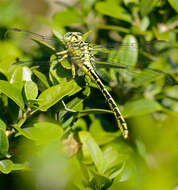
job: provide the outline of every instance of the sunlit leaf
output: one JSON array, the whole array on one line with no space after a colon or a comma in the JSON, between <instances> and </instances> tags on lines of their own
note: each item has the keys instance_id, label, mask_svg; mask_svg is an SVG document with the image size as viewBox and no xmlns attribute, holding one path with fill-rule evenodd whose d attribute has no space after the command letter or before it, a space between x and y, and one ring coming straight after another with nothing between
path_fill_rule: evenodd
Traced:
<instances>
[{"instance_id":1,"label":"sunlit leaf","mask_svg":"<svg viewBox=\"0 0 178 190\"><path fill-rule=\"evenodd\" d=\"M96 143L92 138L88 138L86 141L87 146L93 160L93 162L94 162L97 169L100 174L103 174L106 168L105 167L105 161L102 151Z\"/></svg>"},{"instance_id":2,"label":"sunlit leaf","mask_svg":"<svg viewBox=\"0 0 178 190\"><path fill-rule=\"evenodd\" d=\"M8 152L9 147L9 143L8 138L6 134L6 125L3 121L3 120L0 119L0 157L2 156L6 156Z\"/></svg>"},{"instance_id":3,"label":"sunlit leaf","mask_svg":"<svg viewBox=\"0 0 178 190\"><path fill-rule=\"evenodd\" d=\"M79 132L79 137L82 144L82 149L83 157L85 162L90 162L91 157L94 163L99 173L102 174L105 170L105 162L102 151L101 150L92 137L87 131L83 131Z\"/></svg>"},{"instance_id":4,"label":"sunlit leaf","mask_svg":"<svg viewBox=\"0 0 178 190\"><path fill-rule=\"evenodd\" d=\"M27 168L26 164L18 164L14 163L10 160L6 159L7 160L1 160L0 163L0 171L5 174L7 174L14 170L23 170Z\"/></svg>"},{"instance_id":5,"label":"sunlit leaf","mask_svg":"<svg viewBox=\"0 0 178 190\"><path fill-rule=\"evenodd\" d=\"M69 96L75 93L81 89L74 81L69 81L71 82L68 82L51 87L47 89L40 94L38 98L39 108L39 109L44 111L51 107L52 106L60 100L65 96Z\"/></svg>"},{"instance_id":6,"label":"sunlit leaf","mask_svg":"<svg viewBox=\"0 0 178 190\"><path fill-rule=\"evenodd\" d=\"M33 100L37 97L38 93L38 88L36 84L37 83L35 83L32 81L26 81L25 85L24 86L25 95L28 101L29 100Z\"/></svg>"},{"instance_id":7,"label":"sunlit leaf","mask_svg":"<svg viewBox=\"0 0 178 190\"><path fill-rule=\"evenodd\" d=\"M56 61L54 56L54 60L50 60L53 62L50 65L50 70L49 77L53 84L64 82L66 82L70 79L72 78L71 67L70 65L70 68L66 68L65 66L69 64L67 60L62 61L62 63L59 63L57 60Z\"/></svg>"},{"instance_id":8,"label":"sunlit leaf","mask_svg":"<svg viewBox=\"0 0 178 190\"><path fill-rule=\"evenodd\" d=\"M48 89L49 86L48 81L45 75L37 70L35 69L31 71L42 81L42 82Z\"/></svg>"},{"instance_id":9,"label":"sunlit leaf","mask_svg":"<svg viewBox=\"0 0 178 190\"><path fill-rule=\"evenodd\" d=\"M120 170L121 169L124 162L127 159L122 152L117 149L117 147L113 146L111 145L113 144L109 144L105 146L103 151L104 157L106 161L105 165L106 169L105 173L106 175L112 177L109 175L111 175L118 170Z\"/></svg>"},{"instance_id":10,"label":"sunlit leaf","mask_svg":"<svg viewBox=\"0 0 178 190\"><path fill-rule=\"evenodd\" d=\"M133 101L126 103L122 112L126 117L131 117L135 116L148 114L154 112L159 111L163 109L160 104L155 101L156 100L146 99L141 99L139 100Z\"/></svg>"},{"instance_id":11,"label":"sunlit leaf","mask_svg":"<svg viewBox=\"0 0 178 190\"><path fill-rule=\"evenodd\" d=\"M0 58L1 60L6 59L9 57L15 57L13 58L17 57L20 57L22 55L18 48L14 45L8 42L4 41L5 42L1 41L0 46L0 53L1 51ZM7 66L5 69L5 66L4 68L7 72L6 68L7 70Z\"/></svg>"},{"instance_id":12,"label":"sunlit leaf","mask_svg":"<svg viewBox=\"0 0 178 190\"><path fill-rule=\"evenodd\" d=\"M6 81L0 80L0 92L4 93L4 94L10 98L22 109L24 108L24 102L22 96L21 91L8 82Z\"/></svg>"},{"instance_id":13,"label":"sunlit leaf","mask_svg":"<svg viewBox=\"0 0 178 190\"><path fill-rule=\"evenodd\" d=\"M10 160L1 160L0 163L0 171L5 174L7 174L11 172L13 168L13 162Z\"/></svg>"},{"instance_id":14,"label":"sunlit leaf","mask_svg":"<svg viewBox=\"0 0 178 190\"><path fill-rule=\"evenodd\" d=\"M104 130L103 128L100 120L96 118L94 118L93 117L92 122L90 126L90 129L89 130L92 135L97 143L100 145L106 144L110 142L116 138L121 135L120 131L116 132L109 132Z\"/></svg>"},{"instance_id":15,"label":"sunlit leaf","mask_svg":"<svg viewBox=\"0 0 178 190\"><path fill-rule=\"evenodd\" d=\"M157 4L159 1L160 0L141 0L141 5L140 3L141 8L141 12L142 16L144 16L148 15Z\"/></svg>"},{"instance_id":16,"label":"sunlit leaf","mask_svg":"<svg viewBox=\"0 0 178 190\"><path fill-rule=\"evenodd\" d=\"M47 122L36 122L33 127L28 127L23 129L23 130L30 138L30 139L38 142L43 143L53 140L60 139L63 133L63 129L58 125L53 123Z\"/></svg>"},{"instance_id":17,"label":"sunlit leaf","mask_svg":"<svg viewBox=\"0 0 178 190\"><path fill-rule=\"evenodd\" d=\"M121 168L119 164L119 167L115 166L114 169L116 171L112 171L111 175L109 177L112 179L116 179L114 178L118 177L119 174L120 176L123 171L125 166L124 163Z\"/></svg>"},{"instance_id":18,"label":"sunlit leaf","mask_svg":"<svg viewBox=\"0 0 178 190\"><path fill-rule=\"evenodd\" d=\"M1 155L5 156L6 156L6 155L8 152L9 145L8 138L6 134L6 131L0 128L0 156L3 156Z\"/></svg>"},{"instance_id":19,"label":"sunlit leaf","mask_svg":"<svg viewBox=\"0 0 178 190\"><path fill-rule=\"evenodd\" d=\"M178 11L178 1L176 0L168 0L168 1L172 7L176 10L177 13Z\"/></svg>"},{"instance_id":20,"label":"sunlit leaf","mask_svg":"<svg viewBox=\"0 0 178 190\"><path fill-rule=\"evenodd\" d=\"M13 163L13 170L15 171L28 169L28 167L26 163L23 164Z\"/></svg>"},{"instance_id":21,"label":"sunlit leaf","mask_svg":"<svg viewBox=\"0 0 178 190\"><path fill-rule=\"evenodd\" d=\"M111 25L102 24L98 26L100 29L111 30L120 32L129 33L129 29L119 26L113 25Z\"/></svg>"},{"instance_id":22,"label":"sunlit leaf","mask_svg":"<svg viewBox=\"0 0 178 190\"><path fill-rule=\"evenodd\" d=\"M90 153L88 149L87 143L87 139L92 138L91 134L86 131L80 131L79 133L79 137L81 144L82 142L82 148L81 146L82 152L82 161L86 164L91 164L92 162L91 154Z\"/></svg>"},{"instance_id":23,"label":"sunlit leaf","mask_svg":"<svg viewBox=\"0 0 178 190\"><path fill-rule=\"evenodd\" d=\"M1 71L4 75L8 76L8 70L9 66L13 64L15 62L16 58L12 56L11 57L7 57L2 59L0 62L0 73Z\"/></svg>"},{"instance_id":24,"label":"sunlit leaf","mask_svg":"<svg viewBox=\"0 0 178 190\"><path fill-rule=\"evenodd\" d=\"M60 26L70 26L72 24L82 23L83 22L81 17L78 12L74 9L70 9L68 10L64 10L59 12L53 16L53 21L55 25Z\"/></svg>"},{"instance_id":25,"label":"sunlit leaf","mask_svg":"<svg viewBox=\"0 0 178 190\"><path fill-rule=\"evenodd\" d=\"M10 83L14 84L17 83L24 81L31 81L31 74L32 74L31 70L27 67L16 66L18 67L13 67L15 68L11 75L10 79Z\"/></svg>"},{"instance_id":26,"label":"sunlit leaf","mask_svg":"<svg viewBox=\"0 0 178 190\"><path fill-rule=\"evenodd\" d=\"M95 9L102 14L116 18L122 20L129 22L131 22L131 18L129 14L127 12L123 7L119 6L116 3L114 6L113 2L107 1L103 2L97 2L95 5Z\"/></svg>"}]
</instances>

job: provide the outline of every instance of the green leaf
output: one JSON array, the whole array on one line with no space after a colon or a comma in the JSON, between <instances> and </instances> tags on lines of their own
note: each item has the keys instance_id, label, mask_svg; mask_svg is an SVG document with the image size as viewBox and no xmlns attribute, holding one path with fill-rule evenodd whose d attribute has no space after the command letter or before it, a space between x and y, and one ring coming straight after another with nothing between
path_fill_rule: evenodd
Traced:
<instances>
[{"instance_id":1,"label":"green leaf","mask_svg":"<svg viewBox=\"0 0 178 190\"><path fill-rule=\"evenodd\" d=\"M100 174L104 173L105 169L105 162L102 151L101 150L94 140L92 136L91 136L89 132L85 131L80 131L79 133L79 137L82 144L83 161L86 163L91 163L91 157L97 169Z\"/></svg>"},{"instance_id":2,"label":"green leaf","mask_svg":"<svg viewBox=\"0 0 178 190\"><path fill-rule=\"evenodd\" d=\"M69 10L64 10L57 13L53 16L53 21L55 25L63 27L66 26L70 26L72 24L76 24L84 22L82 20L81 14L80 16L78 12L78 11L74 9L67 9Z\"/></svg>"},{"instance_id":3,"label":"green leaf","mask_svg":"<svg viewBox=\"0 0 178 190\"><path fill-rule=\"evenodd\" d=\"M118 170L120 170L123 165L123 164L126 159L126 155L122 154L122 152L117 149L118 148L111 145L113 144L110 144L106 145L106 146L103 151L104 157L106 161L105 165L106 169L105 174L106 175L110 177ZM124 146L120 146L124 148Z\"/></svg>"},{"instance_id":4,"label":"green leaf","mask_svg":"<svg viewBox=\"0 0 178 190\"><path fill-rule=\"evenodd\" d=\"M98 26L99 29L112 30L120 32L128 33L131 31L127 28L121 27L122 26L110 25L102 24Z\"/></svg>"},{"instance_id":5,"label":"green leaf","mask_svg":"<svg viewBox=\"0 0 178 190\"><path fill-rule=\"evenodd\" d=\"M72 127L74 129L88 130L87 129L87 122L82 118L81 118L77 119L77 120Z\"/></svg>"},{"instance_id":6,"label":"green leaf","mask_svg":"<svg viewBox=\"0 0 178 190\"><path fill-rule=\"evenodd\" d=\"M0 80L0 92L4 93L4 94L10 98L22 109L24 108L24 103L21 93L21 91L8 82L6 81Z\"/></svg>"},{"instance_id":7,"label":"green leaf","mask_svg":"<svg viewBox=\"0 0 178 190\"><path fill-rule=\"evenodd\" d=\"M80 131L79 133L79 137L81 144L82 142L82 148L81 146L82 152L82 162L86 164L90 164L92 163L92 159L90 153L88 149L87 143L87 139L92 138L91 134L89 132L85 131Z\"/></svg>"},{"instance_id":8,"label":"green leaf","mask_svg":"<svg viewBox=\"0 0 178 190\"><path fill-rule=\"evenodd\" d=\"M124 106L124 108L122 112L126 117L130 117L142 115L148 114L154 112L159 111L163 109L160 104L159 105L156 101L149 99L141 99L139 100L138 100L126 103Z\"/></svg>"},{"instance_id":9,"label":"green leaf","mask_svg":"<svg viewBox=\"0 0 178 190\"><path fill-rule=\"evenodd\" d=\"M168 0L168 1L172 7L173 8L177 11L175 12L178 12L178 1L176 0Z\"/></svg>"},{"instance_id":10,"label":"green leaf","mask_svg":"<svg viewBox=\"0 0 178 190\"><path fill-rule=\"evenodd\" d=\"M6 125L2 119L0 117L0 129L5 130L6 130Z\"/></svg>"},{"instance_id":11,"label":"green leaf","mask_svg":"<svg viewBox=\"0 0 178 190\"><path fill-rule=\"evenodd\" d=\"M70 109L77 111L81 111L81 110L83 107L83 99L81 98L75 97L75 98L71 100L71 101L66 104L66 106L69 110ZM63 105L63 109L61 109L58 115L59 119L63 119L64 115L68 113L68 112L66 109L65 110Z\"/></svg>"},{"instance_id":12,"label":"green leaf","mask_svg":"<svg viewBox=\"0 0 178 190\"><path fill-rule=\"evenodd\" d=\"M69 109L76 110L74 111L81 112L83 109L83 101L86 100L84 99L88 97L90 93L90 89L89 87L85 87L81 92L82 95L80 97L76 97L74 98L66 104L66 107ZM63 109L61 109L58 115L59 119L63 119L64 115L69 112L65 109L64 110L64 106L63 104Z\"/></svg>"},{"instance_id":13,"label":"green leaf","mask_svg":"<svg viewBox=\"0 0 178 190\"><path fill-rule=\"evenodd\" d=\"M139 4L139 0L123 0L125 5L128 6L130 4L134 4L138 5Z\"/></svg>"},{"instance_id":14,"label":"green leaf","mask_svg":"<svg viewBox=\"0 0 178 190\"><path fill-rule=\"evenodd\" d=\"M140 9L141 14L143 17L149 14L156 5L158 4L159 0L141 0L140 7L141 11Z\"/></svg>"},{"instance_id":15,"label":"green leaf","mask_svg":"<svg viewBox=\"0 0 178 190\"><path fill-rule=\"evenodd\" d=\"M32 74L30 69L27 67L17 66L13 68L15 68L15 69L12 74L10 79L10 83L16 83L24 81L31 81L31 74Z\"/></svg>"},{"instance_id":16,"label":"green leaf","mask_svg":"<svg viewBox=\"0 0 178 190\"><path fill-rule=\"evenodd\" d=\"M14 124L13 127L22 135L27 138L31 140L33 140L29 134L29 133L24 130L20 127L18 126L22 124L20 123L24 123L23 119L22 118L18 123L20 124Z\"/></svg>"},{"instance_id":17,"label":"green leaf","mask_svg":"<svg viewBox=\"0 0 178 190\"><path fill-rule=\"evenodd\" d=\"M53 84L59 84L57 83L67 82L70 78L71 80L72 75L71 70L71 66L70 69L65 68L67 67L63 67L63 65L69 64L67 60L66 59L59 64L59 62L57 61L55 56L52 56L51 59L52 63L50 65L50 70L49 77Z\"/></svg>"},{"instance_id":18,"label":"green leaf","mask_svg":"<svg viewBox=\"0 0 178 190\"><path fill-rule=\"evenodd\" d=\"M45 75L37 70L35 69L31 71L41 80L41 81L48 89L49 86L48 81Z\"/></svg>"},{"instance_id":19,"label":"green leaf","mask_svg":"<svg viewBox=\"0 0 178 190\"><path fill-rule=\"evenodd\" d=\"M10 160L6 159L7 160L1 160L0 163L0 171L5 174L7 174L14 170L22 170L27 169L27 168L26 164L18 164L14 163Z\"/></svg>"},{"instance_id":20,"label":"green leaf","mask_svg":"<svg viewBox=\"0 0 178 190\"><path fill-rule=\"evenodd\" d=\"M0 155L2 156L6 156L8 152L9 146L8 138L6 134L6 131L4 129L0 128Z\"/></svg>"},{"instance_id":21,"label":"green leaf","mask_svg":"<svg viewBox=\"0 0 178 190\"><path fill-rule=\"evenodd\" d=\"M1 160L0 163L0 171L5 174L7 174L11 172L13 168L13 162L10 160Z\"/></svg>"},{"instance_id":22,"label":"green leaf","mask_svg":"<svg viewBox=\"0 0 178 190\"><path fill-rule=\"evenodd\" d=\"M91 182L90 183L90 187L91 185L92 189L107 189L111 186L112 182L112 180L107 177L104 175L103 175L96 173L92 172L94 173L94 176Z\"/></svg>"},{"instance_id":23,"label":"green leaf","mask_svg":"<svg viewBox=\"0 0 178 190\"><path fill-rule=\"evenodd\" d=\"M82 4L90 10L94 4L95 2L95 0L82 0Z\"/></svg>"},{"instance_id":24,"label":"green leaf","mask_svg":"<svg viewBox=\"0 0 178 190\"><path fill-rule=\"evenodd\" d=\"M119 167L116 166L113 168L114 170L110 176L109 177L110 179L114 179L114 178L118 177L119 174L120 176L123 171L125 167L125 164L123 164L121 168L119 164Z\"/></svg>"},{"instance_id":25,"label":"green leaf","mask_svg":"<svg viewBox=\"0 0 178 190\"><path fill-rule=\"evenodd\" d=\"M28 169L27 164L23 163L25 164L19 164L13 163L13 169L14 171L27 169L27 167Z\"/></svg>"},{"instance_id":26,"label":"green leaf","mask_svg":"<svg viewBox=\"0 0 178 190\"><path fill-rule=\"evenodd\" d=\"M8 76L8 73L7 75L8 71L8 70L11 64L12 65L16 60L16 58L12 56L7 57L9 58L5 58L0 61L0 73L1 71L4 75Z\"/></svg>"},{"instance_id":27,"label":"green leaf","mask_svg":"<svg viewBox=\"0 0 178 190\"><path fill-rule=\"evenodd\" d=\"M3 121L3 120L0 119L0 156L4 157L5 156L7 155L9 147L9 143L8 138L6 134L6 125Z\"/></svg>"},{"instance_id":28,"label":"green leaf","mask_svg":"<svg viewBox=\"0 0 178 190\"><path fill-rule=\"evenodd\" d=\"M116 138L121 135L120 130L116 132L109 132L104 130L101 124L101 120L96 118L92 116L90 117L92 121L90 126L89 130L92 135L97 143L100 145L106 144L110 142Z\"/></svg>"},{"instance_id":29,"label":"green leaf","mask_svg":"<svg viewBox=\"0 0 178 190\"><path fill-rule=\"evenodd\" d=\"M33 100L37 97L38 93L38 88L36 84L37 83L35 83L32 81L26 81L25 85L24 86L25 95L28 101L29 100Z\"/></svg>"},{"instance_id":30,"label":"green leaf","mask_svg":"<svg viewBox=\"0 0 178 190\"><path fill-rule=\"evenodd\" d=\"M99 147L95 141L91 138L87 138L86 143L88 147L88 150L91 155L93 161L97 169L100 174L103 174L106 168L105 167L105 162L102 150Z\"/></svg>"},{"instance_id":31,"label":"green leaf","mask_svg":"<svg viewBox=\"0 0 178 190\"><path fill-rule=\"evenodd\" d=\"M28 127L23 129L23 133L24 131L28 136L29 139L36 141L39 143L43 143L48 142L52 140L60 139L60 138L63 134L63 129L58 125L54 123L46 122L36 122L33 127ZM21 133L20 130L19 132Z\"/></svg>"},{"instance_id":32,"label":"green leaf","mask_svg":"<svg viewBox=\"0 0 178 190\"><path fill-rule=\"evenodd\" d=\"M0 55L0 59L3 60L8 58L11 57L15 58L16 57L21 57L22 55L19 49L14 45L6 41L1 41L0 46L0 50L1 54ZM8 64L7 65L3 64L3 71L5 72L4 74L6 73L9 66L13 63L15 62L4 61Z\"/></svg>"},{"instance_id":33,"label":"green leaf","mask_svg":"<svg viewBox=\"0 0 178 190\"><path fill-rule=\"evenodd\" d=\"M148 27L150 24L150 20L148 16L147 16L143 17L143 19L141 20L141 24L139 28L140 28L141 31L146 31Z\"/></svg>"},{"instance_id":34,"label":"green leaf","mask_svg":"<svg viewBox=\"0 0 178 190\"><path fill-rule=\"evenodd\" d=\"M97 2L95 5L95 9L102 14L116 18L130 23L132 22L132 19L130 15L123 7L119 6L116 3L112 4L114 3L110 1L107 1L103 2Z\"/></svg>"},{"instance_id":35,"label":"green leaf","mask_svg":"<svg viewBox=\"0 0 178 190\"><path fill-rule=\"evenodd\" d=\"M147 156L145 144L141 141L140 140L136 140L136 143L137 149L140 155L146 160L146 156Z\"/></svg>"},{"instance_id":36,"label":"green leaf","mask_svg":"<svg viewBox=\"0 0 178 190\"><path fill-rule=\"evenodd\" d=\"M65 96L69 96L81 90L81 86L80 88L74 81L69 81L71 82L66 82L62 84L57 85L49 88L42 92L38 98L39 108L40 110L45 111L49 108L55 104Z\"/></svg>"}]
</instances>

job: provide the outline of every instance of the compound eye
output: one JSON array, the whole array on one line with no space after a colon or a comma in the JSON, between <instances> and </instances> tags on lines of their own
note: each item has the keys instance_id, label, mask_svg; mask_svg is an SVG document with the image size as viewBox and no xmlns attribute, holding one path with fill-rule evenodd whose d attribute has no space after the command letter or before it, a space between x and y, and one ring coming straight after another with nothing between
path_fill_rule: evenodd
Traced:
<instances>
[{"instance_id":1,"label":"compound eye","mask_svg":"<svg viewBox=\"0 0 178 190\"><path fill-rule=\"evenodd\" d=\"M68 37L72 35L72 32L69 32L65 34L65 37Z\"/></svg>"},{"instance_id":2,"label":"compound eye","mask_svg":"<svg viewBox=\"0 0 178 190\"><path fill-rule=\"evenodd\" d=\"M78 36L82 36L82 33L78 32L77 33Z\"/></svg>"}]
</instances>

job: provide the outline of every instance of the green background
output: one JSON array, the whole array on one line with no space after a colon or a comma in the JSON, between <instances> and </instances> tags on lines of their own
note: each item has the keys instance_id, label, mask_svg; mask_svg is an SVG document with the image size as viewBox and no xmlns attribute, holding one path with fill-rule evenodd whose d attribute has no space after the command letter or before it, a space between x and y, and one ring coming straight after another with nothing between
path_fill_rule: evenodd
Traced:
<instances>
[{"instance_id":1,"label":"green background","mask_svg":"<svg viewBox=\"0 0 178 190\"><path fill-rule=\"evenodd\" d=\"M36 1L0 0L0 7L0 189L59 190L67 189L86 190L94 189L123 190L176 190L178 186L178 89L177 77L178 47L177 39L178 27L178 0L107 0L103 1L95 0L65 1L65 3L58 1ZM59 64L55 59L55 50L52 45L59 51L64 47L60 40L67 31L77 31L85 33L91 30L88 41L102 46L96 46L100 51L101 47L111 47L106 53L96 54L105 63L96 64L98 73L121 110L128 124L129 132L129 139L125 141L116 125L115 119L103 96L94 82L84 75L71 79L71 66L67 60ZM43 43L38 36L14 31L10 28L17 28L42 34L47 35ZM153 41L162 40L150 48L150 42L143 45L144 41ZM129 70L119 69L121 65L129 68ZM49 40L48 34L52 34L54 41ZM25 61L21 64L16 64L20 60ZM118 48L122 41L125 45ZM139 69L130 69L135 66ZM63 101L68 109L64 108ZM134 46L128 46L131 42ZM30 37L36 38L31 41ZM155 72L151 68L159 71Z\"/></svg>"}]
</instances>

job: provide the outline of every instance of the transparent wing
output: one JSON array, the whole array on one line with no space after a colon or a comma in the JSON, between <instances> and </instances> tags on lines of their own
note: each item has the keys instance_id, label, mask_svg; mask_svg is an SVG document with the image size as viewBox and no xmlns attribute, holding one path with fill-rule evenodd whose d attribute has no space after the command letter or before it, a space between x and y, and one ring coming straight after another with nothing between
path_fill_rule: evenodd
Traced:
<instances>
[{"instance_id":1,"label":"transparent wing","mask_svg":"<svg viewBox=\"0 0 178 190\"><path fill-rule=\"evenodd\" d=\"M116 43L108 48L104 48L101 46L93 46L97 49L94 52L96 59L96 65L99 74L101 70L100 76L104 76L104 78L111 78L117 84L118 79L117 74L123 78L124 78L124 81L128 81L137 86L140 86L149 82L155 81L159 78L165 79L167 84L172 85L176 85L177 83L176 78L168 73L176 73L176 69L172 67L171 63L167 61L171 51L167 51L167 49L171 50L173 49L177 52L177 44L162 40L147 41L140 44L133 35L127 35L124 39L122 44L120 43Z\"/></svg>"},{"instance_id":2,"label":"transparent wing","mask_svg":"<svg viewBox=\"0 0 178 190\"><path fill-rule=\"evenodd\" d=\"M39 44L40 46L45 47L49 49L54 52L57 51L58 51L64 48L64 46L62 38L57 38L59 35L56 38L55 32L53 36L43 35L38 34L33 32L20 29L16 28L11 28L6 32L5 36L7 39L12 37L13 41L21 42L30 46L32 41L30 40L32 40Z\"/></svg>"},{"instance_id":3,"label":"transparent wing","mask_svg":"<svg viewBox=\"0 0 178 190\"><path fill-rule=\"evenodd\" d=\"M120 74L128 80L135 81L135 84L139 85L139 84L150 81L153 81L155 77L159 77L168 76L168 74L156 68L152 69L147 67L147 63L145 69L145 63L151 60L151 62L155 61L162 53L166 48L170 48L170 43L166 41L160 40L148 41L139 43L134 36L129 35L124 38L123 43L108 43L107 46L97 45L91 44L93 47L93 53L96 57L96 65L99 65L100 69L99 70L105 69L105 73L111 76L111 80L115 79L116 74L117 74L118 70L122 70ZM17 33L21 35L25 38L32 38L36 42L45 47L49 48L53 54L57 51L56 50L64 47L61 41L53 37L45 36L41 35L31 32L15 28L8 31L8 33ZM49 66L51 62L48 58L48 60L35 60L35 65L40 65L43 67ZM19 61L19 60L15 63L26 63L30 64L30 61ZM113 69L117 70L115 75L111 73L114 73ZM54 47L49 45L51 42ZM142 64L136 64L140 62ZM143 66L144 69L140 68ZM57 49L56 47L57 43Z\"/></svg>"},{"instance_id":4,"label":"transparent wing","mask_svg":"<svg viewBox=\"0 0 178 190\"><path fill-rule=\"evenodd\" d=\"M139 69L139 64L135 67L128 65L118 63L108 62L96 61L95 68L96 66L96 71L99 75L102 78L106 81L112 81L113 84L117 85L118 79L117 73L118 74L119 72L119 77L124 79L123 80L126 82L130 82L136 87L144 85L153 81L156 81L157 79L161 79L169 86L178 85L178 82L174 76L168 72L165 72L161 70L152 68L144 68L140 67ZM178 73L178 69L177 72L175 69L175 74Z\"/></svg>"},{"instance_id":5,"label":"transparent wing","mask_svg":"<svg viewBox=\"0 0 178 190\"><path fill-rule=\"evenodd\" d=\"M99 45L93 44L94 50L98 52L108 53L113 50L113 49L118 50L122 48L128 49L126 48L132 49L132 51L137 51L138 49L141 51L147 51L147 52L155 54L159 52L160 51L165 51L166 49L173 48L178 48L178 44L177 43L173 43L166 40L155 40L149 41L137 42L135 38L131 39L132 37L131 35L130 37L126 37L126 39L122 42L110 42L106 44Z\"/></svg>"}]
</instances>

